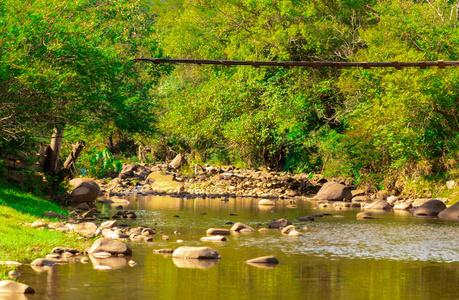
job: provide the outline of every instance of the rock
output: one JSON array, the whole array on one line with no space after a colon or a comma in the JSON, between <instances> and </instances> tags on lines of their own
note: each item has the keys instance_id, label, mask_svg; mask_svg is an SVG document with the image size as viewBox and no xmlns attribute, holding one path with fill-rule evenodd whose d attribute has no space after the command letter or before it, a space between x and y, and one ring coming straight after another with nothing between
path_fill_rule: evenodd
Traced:
<instances>
[{"instance_id":1,"label":"rock","mask_svg":"<svg viewBox=\"0 0 459 300\"><path fill-rule=\"evenodd\" d=\"M300 222L307 221L314 221L314 216L305 216L303 217L298 217L294 219L297 221L302 221Z\"/></svg>"},{"instance_id":2,"label":"rock","mask_svg":"<svg viewBox=\"0 0 459 300\"><path fill-rule=\"evenodd\" d=\"M133 212L128 212L124 214L123 213L123 218L132 219L136 219L137 217L135 213Z\"/></svg>"},{"instance_id":3,"label":"rock","mask_svg":"<svg viewBox=\"0 0 459 300\"><path fill-rule=\"evenodd\" d=\"M372 216L373 215L369 212L361 212L357 214L356 217L358 220L371 219L379 219L379 218Z\"/></svg>"},{"instance_id":4,"label":"rock","mask_svg":"<svg viewBox=\"0 0 459 300\"><path fill-rule=\"evenodd\" d=\"M260 257L252 259L246 261L246 263L253 264L257 263L266 264L278 264L279 262L279 261L276 257L272 256L262 256L264 257Z\"/></svg>"},{"instance_id":5,"label":"rock","mask_svg":"<svg viewBox=\"0 0 459 300\"><path fill-rule=\"evenodd\" d=\"M205 241L217 242L226 241L228 240L223 236L221 235L216 235L214 236L207 237L203 237L199 240L206 242Z\"/></svg>"},{"instance_id":6,"label":"rock","mask_svg":"<svg viewBox=\"0 0 459 300\"><path fill-rule=\"evenodd\" d=\"M282 218L271 222L268 226L270 228L283 228L289 225L292 225L292 222L287 220L287 219Z\"/></svg>"},{"instance_id":7,"label":"rock","mask_svg":"<svg viewBox=\"0 0 459 300\"><path fill-rule=\"evenodd\" d=\"M442 201L438 200L431 200L426 202L417 208L413 211L413 216L436 216L441 212L446 209L446 206Z\"/></svg>"},{"instance_id":8,"label":"rock","mask_svg":"<svg viewBox=\"0 0 459 300\"><path fill-rule=\"evenodd\" d=\"M109 229L113 228L118 227L118 222L115 220L110 220L112 221L107 221L102 223L100 226L101 227L105 229Z\"/></svg>"},{"instance_id":9,"label":"rock","mask_svg":"<svg viewBox=\"0 0 459 300\"><path fill-rule=\"evenodd\" d=\"M84 222L82 223L81 223L74 225L74 231L81 235L86 236L96 235L95 234L98 227L95 223L89 222Z\"/></svg>"},{"instance_id":10,"label":"rock","mask_svg":"<svg viewBox=\"0 0 459 300\"><path fill-rule=\"evenodd\" d=\"M394 206L394 210L406 210L412 208L412 204L411 201L399 201L401 202L396 202Z\"/></svg>"},{"instance_id":11,"label":"rock","mask_svg":"<svg viewBox=\"0 0 459 300\"><path fill-rule=\"evenodd\" d=\"M385 200L379 200L375 202L364 206L364 209L367 210L367 209L372 210L388 210L392 209L392 206Z\"/></svg>"},{"instance_id":12,"label":"rock","mask_svg":"<svg viewBox=\"0 0 459 300\"><path fill-rule=\"evenodd\" d=\"M44 228L48 226L48 224L44 221L46 220L40 219L42 220L37 220L32 223L31 226L33 228Z\"/></svg>"},{"instance_id":13,"label":"rock","mask_svg":"<svg viewBox=\"0 0 459 300\"><path fill-rule=\"evenodd\" d=\"M120 232L110 229L104 229L106 228L102 229L102 233L101 231L103 237L113 239L120 239L121 237L121 236Z\"/></svg>"},{"instance_id":14,"label":"rock","mask_svg":"<svg viewBox=\"0 0 459 300\"><path fill-rule=\"evenodd\" d=\"M453 180L449 180L451 181L447 181L446 184L447 189L452 190L450 189L454 189L457 185L455 181Z\"/></svg>"},{"instance_id":15,"label":"rock","mask_svg":"<svg viewBox=\"0 0 459 300\"><path fill-rule=\"evenodd\" d=\"M292 231L296 230L294 225L291 225L284 227L281 232L283 234L288 234Z\"/></svg>"},{"instance_id":16,"label":"rock","mask_svg":"<svg viewBox=\"0 0 459 300\"><path fill-rule=\"evenodd\" d=\"M364 195L358 195L360 196L356 196L352 198L352 203L363 203L370 202L371 200L368 196Z\"/></svg>"},{"instance_id":17,"label":"rock","mask_svg":"<svg viewBox=\"0 0 459 300\"><path fill-rule=\"evenodd\" d=\"M0 281L0 293L6 293L25 294L31 294L35 293L34 289L27 285L10 280L2 280L4 281Z\"/></svg>"},{"instance_id":18,"label":"rock","mask_svg":"<svg viewBox=\"0 0 459 300\"><path fill-rule=\"evenodd\" d=\"M54 266L55 264L55 262L51 260L43 258L39 258L35 260L30 264L33 266L37 266L41 267L46 266Z\"/></svg>"},{"instance_id":19,"label":"rock","mask_svg":"<svg viewBox=\"0 0 459 300\"><path fill-rule=\"evenodd\" d=\"M174 175L170 174L163 174L155 172L151 172L148 176L146 180L146 183L151 185L152 190L167 192L180 192L184 190L184 184L181 182L175 181Z\"/></svg>"},{"instance_id":20,"label":"rock","mask_svg":"<svg viewBox=\"0 0 459 300\"><path fill-rule=\"evenodd\" d=\"M181 155L181 153L177 155L176 156L169 164L169 167L176 170L180 168L181 166L186 164L185 158L184 160L182 153Z\"/></svg>"},{"instance_id":21,"label":"rock","mask_svg":"<svg viewBox=\"0 0 459 300\"><path fill-rule=\"evenodd\" d=\"M112 254L113 255L123 254L124 255L132 255L132 250L124 243L107 238L101 238L97 240L96 240L92 246L87 253L91 254L99 252L107 252Z\"/></svg>"},{"instance_id":22,"label":"rock","mask_svg":"<svg viewBox=\"0 0 459 300\"><path fill-rule=\"evenodd\" d=\"M396 202L399 201L399 197L395 196L391 196L387 198L387 202L392 205Z\"/></svg>"},{"instance_id":23,"label":"rock","mask_svg":"<svg viewBox=\"0 0 459 300\"><path fill-rule=\"evenodd\" d=\"M60 214L52 211L48 211L43 214L43 217L50 218L57 218L61 219L64 217Z\"/></svg>"},{"instance_id":24,"label":"rock","mask_svg":"<svg viewBox=\"0 0 459 300\"><path fill-rule=\"evenodd\" d=\"M155 253L162 254L171 254L176 250L172 249L157 249L152 251Z\"/></svg>"},{"instance_id":25,"label":"rock","mask_svg":"<svg viewBox=\"0 0 459 300\"><path fill-rule=\"evenodd\" d=\"M459 219L459 201L448 208L442 211L438 214L438 216L440 219L444 219L458 221Z\"/></svg>"},{"instance_id":26,"label":"rock","mask_svg":"<svg viewBox=\"0 0 459 300\"><path fill-rule=\"evenodd\" d=\"M20 276L21 274L18 272L13 270L8 272L8 276L13 279Z\"/></svg>"},{"instance_id":27,"label":"rock","mask_svg":"<svg viewBox=\"0 0 459 300\"><path fill-rule=\"evenodd\" d=\"M416 198L412 204L414 208L420 207L420 206L429 201L433 199L430 198L418 198L417 200Z\"/></svg>"},{"instance_id":28,"label":"rock","mask_svg":"<svg viewBox=\"0 0 459 300\"><path fill-rule=\"evenodd\" d=\"M120 172L119 177L120 179L124 179L129 178L134 176L134 171L138 168L133 164L130 164L123 166L121 171Z\"/></svg>"},{"instance_id":29,"label":"rock","mask_svg":"<svg viewBox=\"0 0 459 300\"><path fill-rule=\"evenodd\" d=\"M78 254L81 252L78 250L73 248L61 247L56 247L52 249L51 253L63 254L64 253Z\"/></svg>"},{"instance_id":30,"label":"rock","mask_svg":"<svg viewBox=\"0 0 459 300\"><path fill-rule=\"evenodd\" d=\"M242 232L256 232L257 230L247 225L240 222L237 222L231 227L230 231L234 231L239 232L242 230L244 231Z\"/></svg>"},{"instance_id":31,"label":"rock","mask_svg":"<svg viewBox=\"0 0 459 300\"><path fill-rule=\"evenodd\" d=\"M197 259L216 259L220 258L219 254L214 249L207 247L200 247L184 246L178 248L173 252L172 256L175 258Z\"/></svg>"},{"instance_id":32,"label":"rock","mask_svg":"<svg viewBox=\"0 0 459 300\"><path fill-rule=\"evenodd\" d=\"M353 197L363 195L365 194L365 190L361 189L357 189L359 190L352 190L351 193Z\"/></svg>"},{"instance_id":33,"label":"rock","mask_svg":"<svg viewBox=\"0 0 459 300\"><path fill-rule=\"evenodd\" d=\"M276 204L272 201L267 199L263 199L259 201L258 204L258 205L263 206L273 206Z\"/></svg>"},{"instance_id":34,"label":"rock","mask_svg":"<svg viewBox=\"0 0 459 300\"><path fill-rule=\"evenodd\" d=\"M350 189L344 185L334 182L326 182L322 187L314 198L314 199L319 200L331 200L338 201L348 199L346 200L351 200L352 198L352 194Z\"/></svg>"},{"instance_id":35,"label":"rock","mask_svg":"<svg viewBox=\"0 0 459 300\"><path fill-rule=\"evenodd\" d=\"M74 186L74 189L70 192L71 202L75 203L86 202L94 202L98 196L100 192L100 188L98 184L94 181L90 179L84 178L74 178L69 183Z\"/></svg>"},{"instance_id":36,"label":"rock","mask_svg":"<svg viewBox=\"0 0 459 300\"><path fill-rule=\"evenodd\" d=\"M267 228L260 228L258 231L261 233L268 233L270 230Z\"/></svg>"},{"instance_id":37,"label":"rock","mask_svg":"<svg viewBox=\"0 0 459 300\"><path fill-rule=\"evenodd\" d=\"M206 231L207 235L230 235L230 230L221 228L211 228Z\"/></svg>"}]
</instances>

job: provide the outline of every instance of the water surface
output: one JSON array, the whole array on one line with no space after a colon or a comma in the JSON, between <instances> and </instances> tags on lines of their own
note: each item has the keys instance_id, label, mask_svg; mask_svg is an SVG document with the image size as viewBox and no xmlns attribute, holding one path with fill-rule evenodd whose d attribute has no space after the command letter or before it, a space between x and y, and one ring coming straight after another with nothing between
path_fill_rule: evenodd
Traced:
<instances>
[{"instance_id":1,"label":"water surface","mask_svg":"<svg viewBox=\"0 0 459 300\"><path fill-rule=\"evenodd\" d=\"M261 207L257 205L259 199L243 198L229 198L227 202L220 199L185 199L131 194L126 197L131 201L126 209L135 211L139 218L133 222L123 221L132 226L147 225L167 234L170 238L167 242L157 233L152 243L129 243L137 265L131 267L126 263L130 258L117 258L110 264L116 268L109 270L94 270L97 261L87 264L71 261L43 272L36 272L27 266L18 271L23 274L19 279L35 288L37 299L214 299L447 299L455 299L459 293L459 238L456 233L459 224L429 219L415 219L408 213L372 213L381 219L361 221L355 219L358 210L317 209L315 202L303 201L278 200L275 207ZM285 217L292 221L304 235L298 238L283 236L277 229L267 233L233 234L228 237L228 241L216 243L199 241L209 227L231 228L230 222L242 222L254 227L266 227L271 220ZM175 260L170 257L152 253L154 249L175 248L183 245L212 247L222 256L221 260L209 262ZM257 267L246 264L245 260L266 255L275 255L281 263L275 267ZM317 218L312 222L295 222L293 218L327 211L334 215ZM108 215L114 214L113 206L106 205L99 208Z\"/></svg>"}]
</instances>

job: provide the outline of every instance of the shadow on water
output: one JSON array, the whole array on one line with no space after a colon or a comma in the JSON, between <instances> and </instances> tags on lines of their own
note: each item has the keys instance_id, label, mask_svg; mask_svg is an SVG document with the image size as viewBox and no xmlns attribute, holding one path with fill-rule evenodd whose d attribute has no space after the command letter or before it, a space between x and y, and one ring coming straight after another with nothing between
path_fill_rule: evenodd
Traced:
<instances>
[{"instance_id":1,"label":"shadow on water","mask_svg":"<svg viewBox=\"0 0 459 300\"><path fill-rule=\"evenodd\" d=\"M130 194L123 198L129 201L123 207L136 213L139 218L133 221L120 221L133 226L149 226L168 235L170 239L166 241L157 233L151 243L128 243L133 250L132 259L138 263L132 267L127 264L128 259L123 257L104 259L90 258L90 263L85 264L72 260L67 264L37 272L28 267L23 267L18 271L24 275L18 278L36 289L38 299L191 299L203 298L214 299L433 299L448 299L456 297L459 289L455 283L459 280L459 238L455 232L459 226L455 223L413 218L409 212L371 212L380 218L376 220L357 221L355 217L359 209L315 209L317 203L305 201L276 200L274 206L258 206L259 199L246 198L212 199L188 199ZM206 229L213 227L230 228L232 223L243 222L255 228L266 227L269 222L280 218L291 220L303 236L291 237L283 235L276 229L263 233L231 234L226 242L201 242L200 238L206 235ZM221 256L221 260L183 260L153 253L153 249L176 248L183 245L190 246L208 246L214 248ZM249 259L274 254L281 263L275 267L252 266L244 262ZM293 219L321 212L331 213L331 216L318 217L312 222L298 222ZM103 205L99 207L105 215L116 214L115 205Z\"/></svg>"}]
</instances>

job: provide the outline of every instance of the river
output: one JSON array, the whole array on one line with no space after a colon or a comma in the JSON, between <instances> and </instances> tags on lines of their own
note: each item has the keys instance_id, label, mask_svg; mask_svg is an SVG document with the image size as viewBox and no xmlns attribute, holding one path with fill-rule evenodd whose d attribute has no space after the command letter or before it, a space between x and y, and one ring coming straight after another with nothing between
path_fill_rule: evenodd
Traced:
<instances>
[{"instance_id":1,"label":"river","mask_svg":"<svg viewBox=\"0 0 459 300\"><path fill-rule=\"evenodd\" d=\"M456 233L459 224L435 219L414 219L409 212L372 213L380 218L376 220L356 220L357 209L338 210L317 208L316 202L305 200L278 200L275 207L261 207L257 205L259 199L248 198L210 199L187 199L131 194L125 196L131 203L125 208L136 213L138 217L135 221L122 221L131 226L149 226L157 230L153 242L128 243L134 252L132 258L116 258L110 263L114 268L110 270L95 270L93 263L81 263L79 259L38 272L26 266L17 270L23 274L19 279L36 289L35 299L283 299L454 299L459 293L459 237ZM254 227L266 227L270 220L286 218L299 228L304 236L292 237L282 235L278 229L267 233L231 234L226 242L200 242L210 227L231 228L231 223L242 222ZM152 252L156 249L184 246L210 246L223 257L217 261L192 261L185 263ZM246 264L245 260L266 255L275 255L281 263L274 267L258 267ZM324 212L333 214L316 219L312 222L296 222L293 218ZM102 205L99 210L108 215L115 214L114 206ZM169 240L163 240L160 231L169 236ZM132 267L127 262L131 259L138 263Z\"/></svg>"}]
</instances>

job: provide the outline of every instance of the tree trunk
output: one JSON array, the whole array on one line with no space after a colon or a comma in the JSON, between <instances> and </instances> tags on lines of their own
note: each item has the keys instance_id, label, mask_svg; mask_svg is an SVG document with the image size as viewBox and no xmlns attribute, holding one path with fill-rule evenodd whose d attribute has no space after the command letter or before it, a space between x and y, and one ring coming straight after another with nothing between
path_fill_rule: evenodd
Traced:
<instances>
[{"instance_id":1,"label":"tree trunk","mask_svg":"<svg viewBox=\"0 0 459 300\"><path fill-rule=\"evenodd\" d=\"M79 140L76 144L72 145L72 151L69 155L64 163L63 167L61 171L68 174L72 171L71 170L75 168L75 165L85 145L85 141Z\"/></svg>"},{"instance_id":2,"label":"tree trunk","mask_svg":"<svg viewBox=\"0 0 459 300\"><path fill-rule=\"evenodd\" d=\"M59 158L61 150L63 139L65 124L59 124L54 127L52 136L50 144L47 150L46 161L45 160L44 173L57 174L59 170Z\"/></svg>"}]
</instances>

